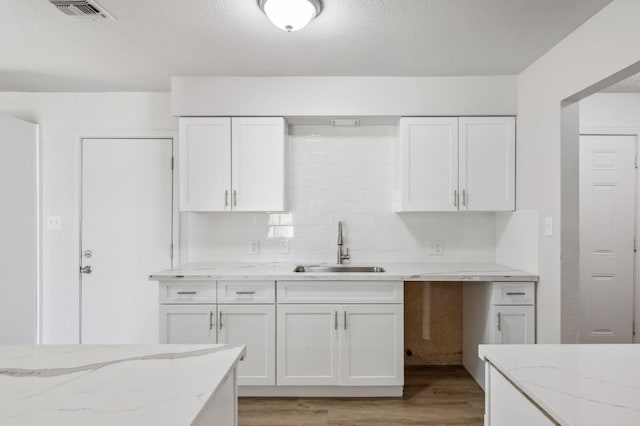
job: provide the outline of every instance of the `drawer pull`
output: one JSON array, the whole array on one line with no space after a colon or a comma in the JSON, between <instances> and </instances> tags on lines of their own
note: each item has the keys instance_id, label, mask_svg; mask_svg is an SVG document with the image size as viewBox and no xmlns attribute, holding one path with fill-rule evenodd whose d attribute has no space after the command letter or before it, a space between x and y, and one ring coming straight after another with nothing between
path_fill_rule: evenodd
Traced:
<instances>
[{"instance_id":1,"label":"drawer pull","mask_svg":"<svg viewBox=\"0 0 640 426\"><path fill-rule=\"evenodd\" d=\"M501 328L501 314L502 313L498 312L497 317L497 329L498 331L502 331Z\"/></svg>"},{"instance_id":2,"label":"drawer pull","mask_svg":"<svg viewBox=\"0 0 640 426\"><path fill-rule=\"evenodd\" d=\"M334 330L337 330L338 328L338 311L334 311Z\"/></svg>"},{"instance_id":3,"label":"drawer pull","mask_svg":"<svg viewBox=\"0 0 640 426\"><path fill-rule=\"evenodd\" d=\"M222 330L223 324L223 313L221 310L219 313L219 326L220 330Z\"/></svg>"},{"instance_id":4,"label":"drawer pull","mask_svg":"<svg viewBox=\"0 0 640 426\"><path fill-rule=\"evenodd\" d=\"M253 291L236 291L236 295L253 295L257 292Z\"/></svg>"},{"instance_id":5,"label":"drawer pull","mask_svg":"<svg viewBox=\"0 0 640 426\"><path fill-rule=\"evenodd\" d=\"M212 311L210 311L209 322L210 322L209 326L210 324L210 330L213 330L213 315L214 315Z\"/></svg>"},{"instance_id":6,"label":"drawer pull","mask_svg":"<svg viewBox=\"0 0 640 426\"><path fill-rule=\"evenodd\" d=\"M509 296L524 296L527 294L524 292L506 292L506 295Z\"/></svg>"},{"instance_id":7,"label":"drawer pull","mask_svg":"<svg viewBox=\"0 0 640 426\"><path fill-rule=\"evenodd\" d=\"M347 330L347 312L345 311L343 312L344 316L344 330Z\"/></svg>"},{"instance_id":8,"label":"drawer pull","mask_svg":"<svg viewBox=\"0 0 640 426\"><path fill-rule=\"evenodd\" d=\"M198 293L195 291L178 291L177 294L180 295L194 295Z\"/></svg>"}]
</instances>

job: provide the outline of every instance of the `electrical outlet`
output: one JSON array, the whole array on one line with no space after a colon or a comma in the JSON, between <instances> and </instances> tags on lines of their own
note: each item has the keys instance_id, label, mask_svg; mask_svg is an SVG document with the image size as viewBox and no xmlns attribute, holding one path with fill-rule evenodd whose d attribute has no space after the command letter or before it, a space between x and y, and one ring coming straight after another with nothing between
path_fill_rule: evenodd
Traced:
<instances>
[{"instance_id":1,"label":"electrical outlet","mask_svg":"<svg viewBox=\"0 0 640 426\"><path fill-rule=\"evenodd\" d=\"M260 245L258 240L252 240L251 242L250 240L249 250L249 254L256 255L258 255L260 252Z\"/></svg>"},{"instance_id":2,"label":"electrical outlet","mask_svg":"<svg viewBox=\"0 0 640 426\"><path fill-rule=\"evenodd\" d=\"M62 228L62 221L61 216L47 216L47 229L50 230L61 230Z\"/></svg>"},{"instance_id":3,"label":"electrical outlet","mask_svg":"<svg viewBox=\"0 0 640 426\"><path fill-rule=\"evenodd\" d=\"M289 240L287 239L283 239L281 240L280 241L280 254L288 254L289 252Z\"/></svg>"},{"instance_id":4,"label":"electrical outlet","mask_svg":"<svg viewBox=\"0 0 640 426\"><path fill-rule=\"evenodd\" d=\"M438 240L439 241L429 241L427 244L427 255L432 256L443 256L444 246L443 242Z\"/></svg>"}]
</instances>

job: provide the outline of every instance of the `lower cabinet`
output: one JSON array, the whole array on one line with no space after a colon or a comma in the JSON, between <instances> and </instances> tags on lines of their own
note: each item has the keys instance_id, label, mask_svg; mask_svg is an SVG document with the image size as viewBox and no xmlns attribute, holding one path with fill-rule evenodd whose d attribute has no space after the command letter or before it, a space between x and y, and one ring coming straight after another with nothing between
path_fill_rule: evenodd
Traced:
<instances>
[{"instance_id":1,"label":"lower cabinet","mask_svg":"<svg viewBox=\"0 0 640 426\"><path fill-rule=\"evenodd\" d=\"M216 305L197 305L160 305L160 338L159 340L161 344L211 344L217 343L216 324Z\"/></svg>"},{"instance_id":2,"label":"lower cabinet","mask_svg":"<svg viewBox=\"0 0 640 426\"><path fill-rule=\"evenodd\" d=\"M494 323L492 344L531 344L535 342L535 310L533 305L521 306L513 305L515 306L493 306L493 319Z\"/></svg>"},{"instance_id":3,"label":"lower cabinet","mask_svg":"<svg viewBox=\"0 0 640 426\"><path fill-rule=\"evenodd\" d=\"M276 364L275 357L276 353L275 348L276 339L275 330L275 305L218 305L218 344L245 344L247 349L245 357L238 367L238 385L276 385L275 368Z\"/></svg>"},{"instance_id":4,"label":"lower cabinet","mask_svg":"<svg viewBox=\"0 0 640 426\"><path fill-rule=\"evenodd\" d=\"M404 381L403 360L403 304L283 304L278 306L277 323L277 385L296 385L300 386L321 385L372 386L402 385Z\"/></svg>"},{"instance_id":5,"label":"lower cabinet","mask_svg":"<svg viewBox=\"0 0 640 426\"><path fill-rule=\"evenodd\" d=\"M465 282L463 288L463 365L480 386L484 389L485 383L485 366L483 361L478 358L478 345L483 344L535 344L535 282L491 282L487 283Z\"/></svg>"}]
</instances>

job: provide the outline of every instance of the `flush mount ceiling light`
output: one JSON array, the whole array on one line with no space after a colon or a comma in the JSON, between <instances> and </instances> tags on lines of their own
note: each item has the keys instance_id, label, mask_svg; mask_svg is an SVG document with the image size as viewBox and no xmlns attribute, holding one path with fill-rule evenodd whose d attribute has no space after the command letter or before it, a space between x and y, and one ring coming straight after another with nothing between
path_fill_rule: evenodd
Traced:
<instances>
[{"instance_id":1,"label":"flush mount ceiling light","mask_svg":"<svg viewBox=\"0 0 640 426\"><path fill-rule=\"evenodd\" d=\"M304 27L313 19L321 13L323 6L321 0L258 0L258 4L261 9L275 26L289 32L298 30Z\"/></svg>"}]
</instances>

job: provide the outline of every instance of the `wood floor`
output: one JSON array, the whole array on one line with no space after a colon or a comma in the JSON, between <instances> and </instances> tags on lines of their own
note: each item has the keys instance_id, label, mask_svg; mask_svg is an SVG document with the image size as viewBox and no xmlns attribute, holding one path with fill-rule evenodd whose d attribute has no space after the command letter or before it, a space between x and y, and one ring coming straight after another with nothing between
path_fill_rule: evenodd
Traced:
<instances>
[{"instance_id":1,"label":"wood floor","mask_svg":"<svg viewBox=\"0 0 640 426\"><path fill-rule=\"evenodd\" d=\"M239 404L239 425L244 426L309 426L332 425L346 426L399 425L483 425L484 393L462 366L430 367L407 367L405 374L404 398L348 398L342 399L320 398L241 398Z\"/></svg>"}]
</instances>

